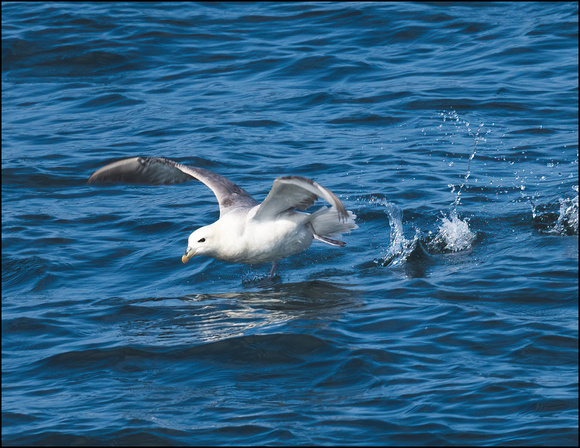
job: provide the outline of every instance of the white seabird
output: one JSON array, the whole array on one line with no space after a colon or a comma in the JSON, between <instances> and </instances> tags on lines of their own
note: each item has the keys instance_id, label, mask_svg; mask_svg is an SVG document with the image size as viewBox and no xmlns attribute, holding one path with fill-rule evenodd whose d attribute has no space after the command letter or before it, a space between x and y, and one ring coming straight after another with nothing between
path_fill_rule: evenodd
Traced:
<instances>
[{"instance_id":1,"label":"white seabird","mask_svg":"<svg viewBox=\"0 0 580 448\"><path fill-rule=\"evenodd\" d=\"M216 222L196 230L189 236L187 248L182 258L183 264L196 255L202 255L237 263L256 264L273 262L270 276L274 275L277 261L307 249L314 239L333 246L344 247L347 243L331 238L359 227L353 222L356 217L351 211L347 211L342 203L332 192L310 179L299 176L285 176L276 178L268 195L260 204L248 193L228 179L206 169L184 165L165 158L153 157L133 157L114 162L99 169L90 176L88 183L116 181L120 182L157 185L182 183L194 179L203 183L213 191L219 203L220 217ZM323 206L312 214L296 211L308 209L320 196L331 204L330 208Z\"/></svg>"}]
</instances>

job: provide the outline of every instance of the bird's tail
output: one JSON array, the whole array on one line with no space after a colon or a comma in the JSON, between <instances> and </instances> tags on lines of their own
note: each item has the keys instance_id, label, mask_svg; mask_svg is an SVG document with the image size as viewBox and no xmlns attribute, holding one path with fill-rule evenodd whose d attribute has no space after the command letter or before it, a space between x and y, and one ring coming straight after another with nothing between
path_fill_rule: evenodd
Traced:
<instances>
[{"instance_id":1,"label":"bird's tail","mask_svg":"<svg viewBox=\"0 0 580 448\"><path fill-rule=\"evenodd\" d=\"M358 227L354 222L356 215L350 211L347 211L348 216L344 221L340 219L336 208L324 206L312 214L310 218L310 222L314 229L315 238L326 243L325 239L329 239L331 241L328 237L337 236L343 233L346 233ZM316 238L317 236L322 238Z\"/></svg>"}]
</instances>

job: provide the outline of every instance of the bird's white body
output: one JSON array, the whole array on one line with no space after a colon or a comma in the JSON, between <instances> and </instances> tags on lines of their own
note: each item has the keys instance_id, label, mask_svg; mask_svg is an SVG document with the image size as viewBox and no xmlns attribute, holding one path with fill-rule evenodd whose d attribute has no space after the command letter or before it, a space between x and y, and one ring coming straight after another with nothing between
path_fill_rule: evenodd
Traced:
<instances>
[{"instance_id":1,"label":"bird's white body","mask_svg":"<svg viewBox=\"0 0 580 448\"><path fill-rule=\"evenodd\" d=\"M289 212L282 214L273 220L263 221L251 219L247 211L243 210L239 213L233 211L225 215L213 224L200 228L191 234L188 240L188 249L192 249L195 255L205 255L231 262L250 264L258 264L276 261L305 250L312 244L313 235L306 225L311 215L305 213Z\"/></svg>"}]
</instances>

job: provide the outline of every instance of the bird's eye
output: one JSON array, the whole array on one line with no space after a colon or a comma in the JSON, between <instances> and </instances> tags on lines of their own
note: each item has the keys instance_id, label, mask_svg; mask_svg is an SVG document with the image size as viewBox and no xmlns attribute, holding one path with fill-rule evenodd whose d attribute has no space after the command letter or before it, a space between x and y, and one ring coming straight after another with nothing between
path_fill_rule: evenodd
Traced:
<instances>
[{"instance_id":1,"label":"bird's eye","mask_svg":"<svg viewBox=\"0 0 580 448\"><path fill-rule=\"evenodd\" d=\"M205 238L200 238L202 239L198 240L198 243L202 243L205 242Z\"/></svg>"}]
</instances>

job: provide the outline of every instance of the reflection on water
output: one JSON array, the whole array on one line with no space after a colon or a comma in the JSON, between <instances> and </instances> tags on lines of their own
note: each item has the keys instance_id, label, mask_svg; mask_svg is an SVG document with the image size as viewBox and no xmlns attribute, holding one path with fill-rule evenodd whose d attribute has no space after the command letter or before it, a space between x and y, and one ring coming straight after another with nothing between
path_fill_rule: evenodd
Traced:
<instances>
[{"instance_id":1,"label":"reflection on water","mask_svg":"<svg viewBox=\"0 0 580 448\"><path fill-rule=\"evenodd\" d=\"M276 284L261 290L226 293L206 294L202 293L173 298L150 298L134 300L130 305L119 306L119 312L125 314L125 318L120 318L119 327L121 332L134 343L148 344L153 341L167 345L186 339L193 343L214 341L264 332L286 331L293 321L301 325L324 327L337 320L346 311L364 304L358 297L360 292L338 284L319 280L284 284Z\"/></svg>"}]
</instances>

